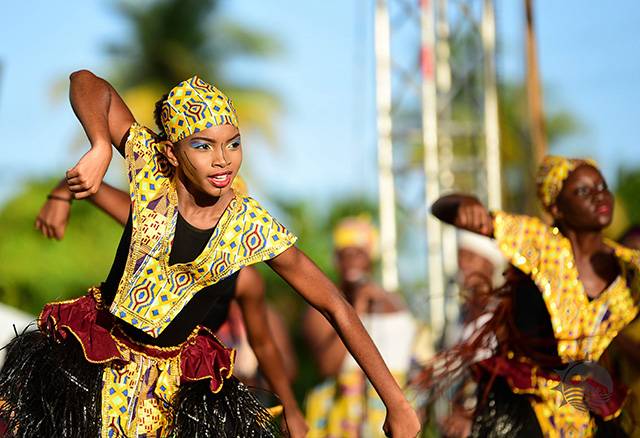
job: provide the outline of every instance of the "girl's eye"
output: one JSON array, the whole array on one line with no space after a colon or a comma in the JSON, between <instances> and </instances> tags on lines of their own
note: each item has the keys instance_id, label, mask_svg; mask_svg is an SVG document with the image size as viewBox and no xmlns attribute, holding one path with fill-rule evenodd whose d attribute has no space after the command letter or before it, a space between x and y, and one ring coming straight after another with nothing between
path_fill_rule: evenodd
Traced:
<instances>
[{"instance_id":1,"label":"girl's eye","mask_svg":"<svg viewBox=\"0 0 640 438\"><path fill-rule=\"evenodd\" d=\"M240 147L241 145L241 143L239 139L228 144L227 147L230 149L236 149Z\"/></svg>"},{"instance_id":2,"label":"girl's eye","mask_svg":"<svg viewBox=\"0 0 640 438\"><path fill-rule=\"evenodd\" d=\"M209 149L210 147L210 145L206 143L193 143L195 144L191 144L191 147L195 149L201 149L199 150L205 149Z\"/></svg>"},{"instance_id":3,"label":"girl's eye","mask_svg":"<svg viewBox=\"0 0 640 438\"><path fill-rule=\"evenodd\" d=\"M584 186L582 187L578 187L575 192L578 196L586 196L590 194L590 190L588 187L584 187Z\"/></svg>"}]
</instances>

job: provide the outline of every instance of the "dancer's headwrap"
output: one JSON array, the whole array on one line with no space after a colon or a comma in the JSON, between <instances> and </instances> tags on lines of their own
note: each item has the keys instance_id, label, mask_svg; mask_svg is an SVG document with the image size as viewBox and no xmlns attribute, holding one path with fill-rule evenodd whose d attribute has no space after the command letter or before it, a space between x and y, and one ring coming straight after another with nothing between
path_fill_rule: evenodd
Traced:
<instances>
[{"instance_id":1,"label":"dancer's headwrap","mask_svg":"<svg viewBox=\"0 0 640 438\"><path fill-rule=\"evenodd\" d=\"M350 247L356 247L364 249L372 260L377 258L379 250L378 245L378 231L368 215L358 215L360 216L349 217L345 218L338 223L333 232L334 248L337 251Z\"/></svg>"},{"instance_id":2,"label":"dancer's headwrap","mask_svg":"<svg viewBox=\"0 0 640 438\"><path fill-rule=\"evenodd\" d=\"M238 122L236 112L232 102L227 96L214 86L209 84L196 75L172 88L162 106L161 119L164 131L171 142L175 143L190 135L214 126L229 124L238 127Z\"/></svg>"},{"instance_id":3,"label":"dancer's headwrap","mask_svg":"<svg viewBox=\"0 0 640 438\"><path fill-rule=\"evenodd\" d=\"M598 168L597 163L591 159L584 159L568 158L548 155L544 157L538 169L536 180L538 196L544 208L548 211L555 202L567 177L578 167L585 164Z\"/></svg>"}]
</instances>

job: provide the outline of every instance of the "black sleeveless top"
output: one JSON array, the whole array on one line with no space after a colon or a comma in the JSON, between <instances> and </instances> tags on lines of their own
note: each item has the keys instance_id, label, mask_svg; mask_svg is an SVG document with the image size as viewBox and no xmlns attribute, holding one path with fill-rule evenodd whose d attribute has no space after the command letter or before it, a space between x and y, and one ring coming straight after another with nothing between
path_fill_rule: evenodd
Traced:
<instances>
[{"instance_id":1,"label":"black sleeveless top","mask_svg":"<svg viewBox=\"0 0 640 438\"><path fill-rule=\"evenodd\" d=\"M215 332L226 321L230 303L235 294L235 288L238 272L210 286L204 288L197 293L193 297L182 310L164 330L155 338L120 320L123 331L135 341L162 347L174 346L184 342L197 325L203 325ZM175 234L168 264L184 263L192 261L201 253L208 242L214 229L205 230L197 229L191 225L178 213ZM124 272L132 235L132 219L131 212L116 252L114 261L106 281L102 285L101 290L103 301L108 308L113 302L119 283Z\"/></svg>"}]
</instances>

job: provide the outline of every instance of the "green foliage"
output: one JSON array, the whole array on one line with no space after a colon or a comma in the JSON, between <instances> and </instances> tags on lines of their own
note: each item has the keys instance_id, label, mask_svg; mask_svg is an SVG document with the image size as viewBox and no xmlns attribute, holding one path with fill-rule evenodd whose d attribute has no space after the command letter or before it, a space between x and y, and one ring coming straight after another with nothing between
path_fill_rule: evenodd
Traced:
<instances>
[{"instance_id":1,"label":"green foliage","mask_svg":"<svg viewBox=\"0 0 640 438\"><path fill-rule=\"evenodd\" d=\"M636 225L640 224L640 200L639 196L640 192L640 168L628 169L624 168L619 171L616 193L617 197L623 202L628 216L629 224Z\"/></svg>"},{"instance_id":2,"label":"green foliage","mask_svg":"<svg viewBox=\"0 0 640 438\"><path fill-rule=\"evenodd\" d=\"M4 262L0 263L0 301L34 314L38 314L43 304L49 301L69 298L82 295L87 288L104 280L108 274L122 230L120 226L87 202L75 202L72 208L71 219L65 239L59 242L47 240L34 227L34 221L49 192L56 182L52 179L27 183L23 190L5 204L0 211L0 258Z\"/></svg>"}]
</instances>

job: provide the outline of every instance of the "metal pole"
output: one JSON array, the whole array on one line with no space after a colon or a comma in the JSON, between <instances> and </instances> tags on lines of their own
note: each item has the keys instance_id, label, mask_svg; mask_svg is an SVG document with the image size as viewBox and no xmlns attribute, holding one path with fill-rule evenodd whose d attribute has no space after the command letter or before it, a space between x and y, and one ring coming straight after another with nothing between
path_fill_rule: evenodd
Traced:
<instances>
[{"instance_id":1,"label":"metal pole","mask_svg":"<svg viewBox=\"0 0 640 438\"><path fill-rule=\"evenodd\" d=\"M484 0L481 28L484 57L484 119L485 131L488 207L493 210L502 209L500 140L499 131L498 99L496 78L495 57L495 13L493 0Z\"/></svg>"},{"instance_id":2,"label":"metal pole","mask_svg":"<svg viewBox=\"0 0 640 438\"><path fill-rule=\"evenodd\" d=\"M432 0L421 0L421 31L422 83L422 128L424 151L425 193L427 206L431 205L440 195L440 172L438 148L437 97L437 92L435 76L435 49L436 45L434 7ZM442 250L442 231L440 222L428 214L426 220L429 286L429 307L431 328L435 339L440 336L444 323L444 284Z\"/></svg>"},{"instance_id":3,"label":"metal pole","mask_svg":"<svg viewBox=\"0 0 640 438\"><path fill-rule=\"evenodd\" d=\"M376 65L376 91L377 113L378 147L379 203L379 209L381 232L382 283L384 288L389 291L397 291L398 285L396 219L395 214L395 195L393 169L392 127L391 108L392 97L391 82L390 25L387 0L377 0L375 14L375 43Z\"/></svg>"}]
</instances>

